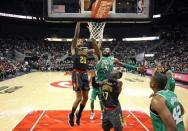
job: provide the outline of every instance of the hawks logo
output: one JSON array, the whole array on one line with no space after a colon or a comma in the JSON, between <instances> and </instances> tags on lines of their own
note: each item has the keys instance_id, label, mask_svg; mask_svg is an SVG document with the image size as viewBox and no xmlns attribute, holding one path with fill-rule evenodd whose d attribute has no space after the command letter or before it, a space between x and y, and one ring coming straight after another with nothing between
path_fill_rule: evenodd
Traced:
<instances>
[{"instance_id":1,"label":"hawks logo","mask_svg":"<svg viewBox=\"0 0 188 131\"><path fill-rule=\"evenodd\" d=\"M72 88L72 81L60 81L56 82L50 83L50 86L61 88Z\"/></svg>"}]
</instances>

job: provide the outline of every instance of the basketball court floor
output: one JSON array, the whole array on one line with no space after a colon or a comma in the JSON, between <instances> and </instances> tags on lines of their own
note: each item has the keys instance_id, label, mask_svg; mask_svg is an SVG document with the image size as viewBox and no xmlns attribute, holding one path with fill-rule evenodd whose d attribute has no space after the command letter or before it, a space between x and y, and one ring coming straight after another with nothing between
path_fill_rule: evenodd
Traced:
<instances>
[{"instance_id":1,"label":"basketball court floor","mask_svg":"<svg viewBox=\"0 0 188 131\"><path fill-rule=\"evenodd\" d=\"M36 72L28 74L0 82L0 130L3 131L12 131L10 130L19 131L37 130L44 131L82 131L86 130L95 131L102 131L101 125L100 114L100 109L98 99L95 101L96 115L94 120L89 120L90 112L90 103L89 99L81 120L81 125L73 128L68 125L67 120L68 120L67 116L71 108L75 95L72 89L71 84L71 75L67 73L61 72ZM137 75L129 73L125 73L122 79L123 83L123 89L119 98L122 106L124 117L126 124L123 130L130 131L148 131L153 130L151 125L151 121L149 115L149 106L150 100L149 95L153 92L149 87L150 77L141 77ZM179 99L182 103L187 113L188 111L188 89L177 86L175 91ZM184 119L188 117L188 113L184 114Z\"/></svg>"}]
</instances>

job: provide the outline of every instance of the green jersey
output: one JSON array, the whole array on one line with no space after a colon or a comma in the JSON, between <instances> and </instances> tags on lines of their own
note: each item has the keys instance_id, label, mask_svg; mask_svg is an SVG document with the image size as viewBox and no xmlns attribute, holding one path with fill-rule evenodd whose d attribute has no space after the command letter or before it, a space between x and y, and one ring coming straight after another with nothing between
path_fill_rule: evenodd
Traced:
<instances>
[{"instance_id":1,"label":"green jersey","mask_svg":"<svg viewBox=\"0 0 188 131\"><path fill-rule=\"evenodd\" d=\"M170 77L167 82L165 89L167 89L174 92L175 88L175 81L173 77Z\"/></svg>"},{"instance_id":2,"label":"green jersey","mask_svg":"<svg viewBox=\"0 0 188 131\"><path fill-rule=\"evenodd\" d=\"M96 71L96 79L97 83L98 81L102 81L106 79L107 79L108 75L113 71L114 63L114 57L112 56L108 56L110 57L101 57L101 58L98 62L95 67Z\"/></svg>"},{"instance_id":3,"label":"green jersey","mask_svg":"<svg viewBox=\"0 0 188 131\"><path fill-rule=\"evenodd\" d=\"M167 90L162 90L157 92L157 95L162 96L165 100L166 104L174 119L176 123L178 130L179 131L184 131L184 126L183 119L180 106L178 101L177 98L176 94L174 92ZM166 128L164 124L160 118L159 115L154 112L150 111L150 114L154 130L157 131L166 131Z\"/></svg>"}]
</instances>

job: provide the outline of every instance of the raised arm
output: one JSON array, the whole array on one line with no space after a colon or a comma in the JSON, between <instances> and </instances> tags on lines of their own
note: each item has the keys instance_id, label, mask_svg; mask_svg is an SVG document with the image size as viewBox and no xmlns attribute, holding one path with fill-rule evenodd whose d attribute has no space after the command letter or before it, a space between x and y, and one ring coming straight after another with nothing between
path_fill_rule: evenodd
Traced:
<instances>
[{"instance_id":1,"label":"raised arm","mask_svg":"<svg viewBox=\"0 0 188 131\"><path fill-rule=\"evenodd\" d=\"M95 53L98 58L98 60L102 57L102 53L100 49L101 42L97 42L96 40L92 38L92 45Z\"/></svg>"},{"instance_id":2,"label":"raised arm","mask_svg":"<svg viewBox=\"0 0 188 131\"><path fill-rule=\"evenodd\" d=\"M91 73L89 79L89 83L93 83L92 82L93 77L95 77L95 72L93 71L89 72Z\"/></svg>"},{"instance_id":3,"label":"raised arm","mask_svg":"<svg viewBox=\"0 0 188 131\"><path fill-rule=\"evenodd\" d=\"M118 81L118 86L117 84L118 87L117 92L120 93L121 93L122 89L122 85L123 85L122 81Z\"/></svg>"},{"instance_id":4,"label":"raised arm","mask_svg":"<svg viewBox=\"0 0 188 131\"><path fill-rule=\"evenodd\" d=\"M118 60L120 59L114 58L114 63L118 65L119 66L126 68L133 69L137 69L137 66L132 65L123 63L120 61Z\"/></svg>"},{"instance_id":5,"label":"raised arm","mask_svg":"<svg viewBox=\"0 0 188 131\"><path fill-rule=\"evenodd\" d=\"M182 104L179 102L180 107L182 115L184 115L185 111L185 110Z\"/></svg>"},{"instance_id":6,"label":"raised arm","mask_svg":"<svg viewBox=\"0 0 188 131\"><path fill-rule=\"evenodd\" d=\"M120 59L114 58L114 63L118 65L119 66L124 67L124 63L123 63L120 61L118 60Z\"/></svg>"},{"instance_id":7,"label":"raised arm","mask_svg":"<svg viewBox=\"0 0 188 131\"><path fill-rule=\"evenodd\" d=\"M80 22L77 22L75 30L74 38L73 38L71 46L71 54L74 55L76 51L76 50L77 46L76 48L77 44L77 41L79 37L80 31Z\"/></svg>"}]
</instances>

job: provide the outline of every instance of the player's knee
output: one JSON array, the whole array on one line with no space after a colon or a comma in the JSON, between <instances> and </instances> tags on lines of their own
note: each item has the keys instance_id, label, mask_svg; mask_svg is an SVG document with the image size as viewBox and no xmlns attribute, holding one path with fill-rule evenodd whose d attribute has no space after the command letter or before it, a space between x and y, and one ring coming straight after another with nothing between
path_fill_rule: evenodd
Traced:
<instances>
[{"instance_id":1,"label":"player's knee","mask_svg":"<svg viewBox=\"0 0 188 131\"><path fill-rule=\"evenodd\" d=\"M79 102L83 99L79 98L78 101Z\"/></svg>"},{"instance_id":2,"label":"player's knee","mask_svg":"<svg viewBox=\"0 0 188 131\"><path fill-rule=\"evenodd\" d=\"M79 102L83 99L81 97L77 97L76 100L78 102Z\"/></svg>"},{"instance_id":3,"label":"player's knee","mask_svg":"<svg viewBox=\"0 0 188 131\"><path fill-rule=\"evenodd\" d=\"M88 96L84 96L83 99L85 101L89 100L88 99Z\"/></svg>"},{"instance_id":4,"label":"player's knee","mask_svg":"<svg viewBox=\"0 0 188 131\"><path fill-rule=\"evenodd\" d=\"M82 100L82 103L86 103L88 99L87 95L86 97L85 95Z\"/></svg>"}]
</instances>

